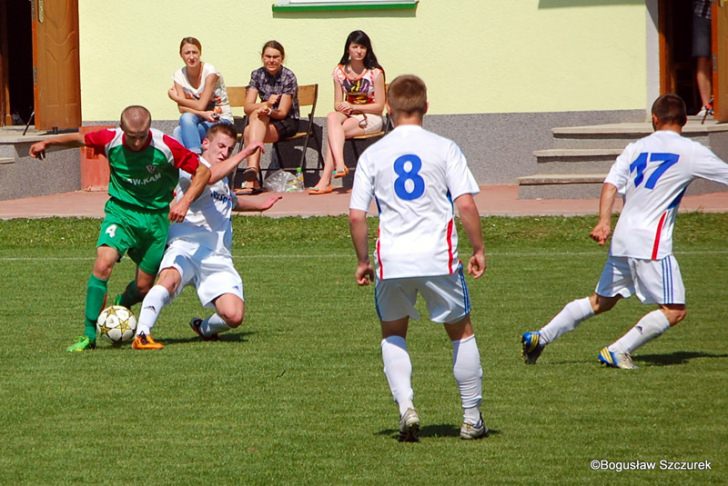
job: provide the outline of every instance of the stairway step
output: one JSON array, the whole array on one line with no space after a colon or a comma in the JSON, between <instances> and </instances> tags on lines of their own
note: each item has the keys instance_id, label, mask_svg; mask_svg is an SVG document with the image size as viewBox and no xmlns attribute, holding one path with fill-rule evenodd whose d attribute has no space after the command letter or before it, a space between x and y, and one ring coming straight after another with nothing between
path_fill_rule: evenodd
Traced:
<instances>
[{"instance_id":1,"label":"stairway step","mask_svg":"<svg viewBox=\"0 0 728 486\"><path fill-rule=\"evenodd\" d=\"M547 149L534 151L537 161L539 173L546 174L583 174L607 172L614 162L616 158L622 151L622 149L589 149L585 148L569 149L561 148L559 149Z\"/></svg>"},{"instance_id":2,"label":"stairway step","mask_svg":"<svg viewBox=\"0 0 728 486\"><path fill-rule=\"evenodd\" d=\"M519 189L518 190L519 198L524 199L578 199L599 197L603 183L608 173L575 174L537 174L518 178Z\"/></svg>"},{"instance_id":3,"label":"stairway step","mask_svg":"<svg viewBox=\"0 0 728 486\"><path fill-rule=\"evenodd\" d=\"M555 148L623 148L629 143L653 133L653 129L650 123L617 123L614 124L567 127L557 127L552 129ZM707 121L704 125L695 119L690 119L683 129L683 134L687 137L709 146L709 134L719 132L728 131L728 125L719 124L714 121Z\"/></svg>"}]
</instances>

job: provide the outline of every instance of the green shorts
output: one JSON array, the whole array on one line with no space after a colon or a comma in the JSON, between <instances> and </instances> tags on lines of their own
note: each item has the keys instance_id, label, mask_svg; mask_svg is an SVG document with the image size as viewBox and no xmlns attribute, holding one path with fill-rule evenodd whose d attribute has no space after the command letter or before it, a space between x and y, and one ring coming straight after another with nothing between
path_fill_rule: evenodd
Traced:
<instances>
[{"instance_id":1,"label":"green shorts","mask_svg":"<svg viewBox=\"0 0 728 486\"><path fill-rule=\"evenodd\" d=\"M105 217L101 224L100 232L96 246L106 246L116 249L121 256L128 253L129 257L136 263L140 270L151 275L156 275L165 250L169 224L168 211L155 212L139 210L119 203L110 199L105 206Z\"/></svg>"}]
</instances>

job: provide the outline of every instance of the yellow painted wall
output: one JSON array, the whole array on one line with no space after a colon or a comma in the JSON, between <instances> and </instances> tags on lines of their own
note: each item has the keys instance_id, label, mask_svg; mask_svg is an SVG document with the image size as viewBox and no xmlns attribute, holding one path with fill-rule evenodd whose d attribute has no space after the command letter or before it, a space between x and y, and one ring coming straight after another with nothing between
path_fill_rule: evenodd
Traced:
<instances>
[{"instance_id":1,"label":"yellow painted wall","mask_svg":"<svg viewBox=\"0 0 728 486\"><path fill-rule=\"evenodd\" d=\"M246 85L251 71L260 66L260 48L269 38L279 40L286 49L286 65L296 73L300 84L317 83L321 86L318 114L323 116L332 106L331 72L342 53L346 34L355 29L365 30L373 40L374 49L390 80L398 74L416 73L428 83L432 114L447 114L642 109L646 106L646 11L642 0L420 0L416 11L347 13L342 12L273 14L270 0L127 0L121 1L79 0L82 105L84 121L115 120L123 106L139 102L149 107L155 119L175 119L178 115L174 103L166 97L173 71L182 65L178 52L180 38L190 35L201 39L204 60L213 64L223 73L227 85Z\"/></svg>"}]
</instances>

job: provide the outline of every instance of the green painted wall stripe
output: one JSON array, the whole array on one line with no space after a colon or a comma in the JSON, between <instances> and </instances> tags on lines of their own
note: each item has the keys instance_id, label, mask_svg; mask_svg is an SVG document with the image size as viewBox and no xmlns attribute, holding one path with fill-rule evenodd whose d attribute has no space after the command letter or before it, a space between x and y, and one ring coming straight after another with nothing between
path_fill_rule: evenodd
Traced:
<instances>
[{"instance_id":1,"label":"green painted wall stripe","mask_svg":"<svg viewBox=\"0 0 728 486\"><path fill-rule=\"evenodd\" d=\"M416 9L417 3L406 3L367 4L356 4L350 5L342 4L320 5L292 5L282 6L272 5L272 12L309 12L332 11L372 10Z\"/></svg>"}]
</instances>

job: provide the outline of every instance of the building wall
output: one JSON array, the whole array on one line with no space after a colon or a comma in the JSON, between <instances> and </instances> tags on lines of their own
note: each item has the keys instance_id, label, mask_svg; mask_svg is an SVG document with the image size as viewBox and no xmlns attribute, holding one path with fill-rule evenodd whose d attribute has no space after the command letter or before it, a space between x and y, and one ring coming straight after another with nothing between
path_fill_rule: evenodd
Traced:
<instances>
[{"instance_id":1,"label":"building wall","mask_svg":"<svg viewBox=\"0 0 728 486\"><path fill-rule=\"evenodd\" d=\"M228 85L246 85L250 71L260 66L260 47L269 39L279 40L286 49L286 62L302 84L320 83L321 112L328 110L332 102L331 70L341 56L346 35L355 28L365 30L373 40L374 48L391 81L397 74L416 73L428 83L432 114L521 113L645 109L646 57L646 8L643 0L420 0L415 11L377 11L273 14L270 0L216 0L212 2L173 0L102 2L95 0L79 0L81 75L83 120L116 120L121 106L137 102L148 106L157 119L176 119L176 108L166 95L173 71L182 65L178 52L180 38L191 35L199 38L203 45L203 58L221 70Z\"/></svg>"},{"instance_id":2,"label":"building wall","mask_svg":"<svg viewBox=\"0 0 728 486\"><path fill-rule=\"evenodd\" d=\"M207 3L173 0L107 2L79 0L82 108L84 124L114 121L123 106L139 103L149 107L158 125L173 127L178 114L174 103L167 98L172 73L183 64L178 55L180 38L192 35L202 40L204 60L215 65L223 74L228 86L248 84L250 72L260 66L260 48L266 40L276 39L286 47L286 65L296 73L300 84L320 83L318 117L332 110L333 90L330 73L342 54L347 34L359 28L368 33L389 81L399 74L418 73L427 83L431 111L425 126L454 139L462 148L479 183L513 183L518 176L536 172L533 150L550 147L550 128L554 126L638 120L643 117L647 103L647 50L650 22L644 0L420 0L415 11L272 13L272 0L217 0Z\"/></svg>"}]
</instances>

